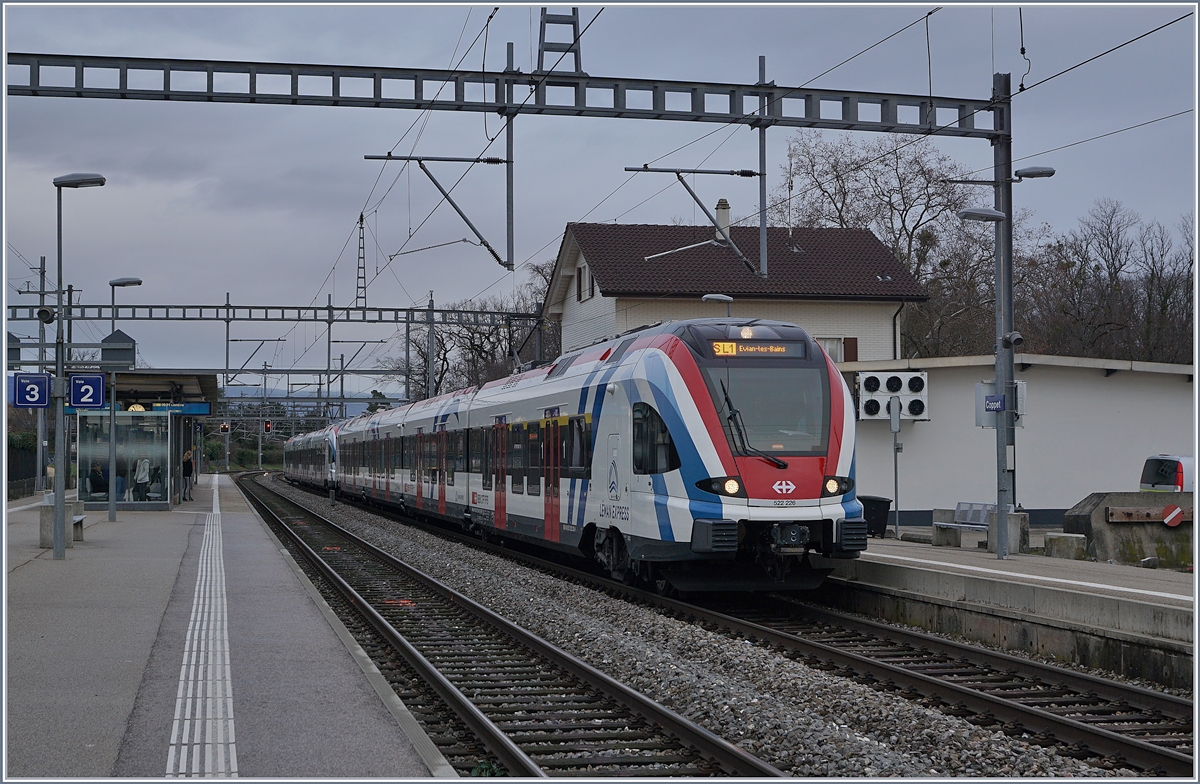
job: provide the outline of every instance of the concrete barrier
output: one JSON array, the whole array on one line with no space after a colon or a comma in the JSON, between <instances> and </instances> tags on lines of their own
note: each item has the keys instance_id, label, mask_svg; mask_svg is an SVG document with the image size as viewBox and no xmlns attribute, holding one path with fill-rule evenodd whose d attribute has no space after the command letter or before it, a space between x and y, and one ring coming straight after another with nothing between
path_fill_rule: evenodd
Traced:
<instances>
[{"instance_id":1,"label":"concrete barrier","mask_svg":"<svg viewBox=\"0 0 1200 784\"><path fill-rule=\"evenodd\" d=\"M73 524L73 518L84 515L83 502L79 501L65 502L64 509L66 530L65 547L73 547L73 541L83 541L83 523ZM53 534L54 506L43 503L39 508L40 513L39 526L39 547L47 549L53 548Z\"/></svg>"},{"instance_id":2,"label":"concrete barrier","mask_svg":"<svg viewBox=\"0 0 1200 784\"><path fill-rule=\"evenodd\" d=\"M1064 517L1064 533L1083 534L1087 540L1088 554L1101 561L1137 564L1149 557L1158 557L1159 566L1165 568L1184 568L1193 564L1193 522L1185 521L1171 528L1160 520L1108 521L1109 508L1162 508L1168 504L1190 509L1193 505L1193 493L1126 492L1106 493L1092 493L1069 510Z\"/></svg>"},{"instance_id":3,"label":"concrete barrier","mask_svg":"<svg viewBox=\"0 0 1200 784\"><path fill-rule=\"evenodd\" d=\"M1029 513L1009 513L1007 517L1008 529L1008 549L1010 553L1021 553L1026 554L1030 553L1029 534ZM998 529L996 523L996 516L993 512L988 518L987 550L994 554L997 550Z\"/></svg>"},{"instance_id":4,"label":"concrete barrier","mask_svg":"<svg viewBox=\"0 0 1200 784\"><path fill-rule=\"evenodd\" d=\"M1087 555L1087 537L1081 534L1048 532L1045 535L1045 544L1044 548L1046 556L1074 560L1085 560Z\"/></svg>"}]
</instances>

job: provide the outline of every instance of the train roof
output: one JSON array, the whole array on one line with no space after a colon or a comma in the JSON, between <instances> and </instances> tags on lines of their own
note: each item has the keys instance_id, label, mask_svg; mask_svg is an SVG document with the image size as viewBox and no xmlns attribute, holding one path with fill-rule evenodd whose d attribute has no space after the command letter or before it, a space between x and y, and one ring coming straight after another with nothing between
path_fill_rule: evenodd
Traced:
<instances>
[{"instance_id":1,"label":"train roof","mask_svg":"<svg viewBox=\"0 0 1200 784\"><path fill-rule=\"evenodd\" d=\"M475 401L482 393L509 389L545 379L565 363L570 363L557 375L567 377L587 372L589 363L605 360L626 341L668 334L678 336L690 342L733 336L748 328L756 332L755 337L780 340L809 340L809 334L795 323L768 319L726 317L667 321L637 328L579 349L564 353L553 362L477 386L456 390L409 404L363 414L336 425L339 434L351 435L388 426L397 420L406 420L412 417L436 416L457 400L464 407Z\"/></svg>"}]
</instances>

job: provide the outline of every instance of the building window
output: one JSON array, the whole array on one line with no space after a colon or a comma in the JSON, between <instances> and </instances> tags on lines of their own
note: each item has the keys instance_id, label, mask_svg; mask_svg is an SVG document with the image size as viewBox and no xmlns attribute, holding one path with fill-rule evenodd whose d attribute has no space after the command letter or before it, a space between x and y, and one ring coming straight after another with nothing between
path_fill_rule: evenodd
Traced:
<instances>
[{"instance_id":1,"label":"building window","mask_svg":"<svg viewBox=\"0 0 1200 784\"><path fill-rule=\"evenodd\" d=\"M816 340L835 363L843 362L843 342L842 338L817 337Z\"/></svg>"},{"instance_id":2,"label":"building window","mask_svg":"<svg viewBox=\"0 0 1200 784\"><path fill-rule=\"evenodd\" d=\"M840 337L836 338L826 337L816 337L815 339L832 359L835 363L858 362L858 339L854 337Z\"/></svg>"},{"instance_id":3,"label":"building window","mask_svg":"<svg viewBox=\"0 0 1200 784\"><path fill-rule=\"evenodd\" d=\"M590 273L587 265L580 265L576 271L576 289L577 301L582 301L592 298L595 294L595 282Z\"/></svg>"}]
</instances>

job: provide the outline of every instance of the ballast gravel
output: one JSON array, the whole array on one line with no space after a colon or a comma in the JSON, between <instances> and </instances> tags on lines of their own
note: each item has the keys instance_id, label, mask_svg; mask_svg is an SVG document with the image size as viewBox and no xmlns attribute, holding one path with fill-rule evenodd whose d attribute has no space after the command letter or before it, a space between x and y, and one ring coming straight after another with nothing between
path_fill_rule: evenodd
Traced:
<instances>
[{"instance_id":1,"label":"ballast gravel","mask_svg":"<svg viewBox=\"0 0 1200 784\"><path fill-rule=\"evenodd\" d=\"M1136 770L1100 768L972 724L894 695L818 670L747 641L738 640L479 551L475 551L344 504L334 505L277 480L269 487L329 519L702 726L793 776L881 777L886 776L1044 776L1137 776Z\"/></svg>"}]
</instances>

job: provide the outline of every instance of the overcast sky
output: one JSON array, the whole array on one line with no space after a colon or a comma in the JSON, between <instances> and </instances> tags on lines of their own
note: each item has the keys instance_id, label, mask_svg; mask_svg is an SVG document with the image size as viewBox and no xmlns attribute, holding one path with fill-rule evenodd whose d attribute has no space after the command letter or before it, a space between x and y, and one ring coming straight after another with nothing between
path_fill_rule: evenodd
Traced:
<instances>
[{"instance_id":1,"label":"overcast sky","mask_svg":"<svg viewBox=\"0 0 1200 784\"><path fill-rule=\"evenodd\" d=\"M368 209L367 263L371 306L423 305L431 288L438 304L511 290L526 274L509 275L481 248L461 244L399 257L384 267L440 199L422 173L401 177L383 199L400 165L367 162L363 154L478 155L500 128L498 118L479 114L371 109L6 97L4 206L8 303L28 303L36 298L14 293L30 275L22 259L55 258L55 175L97 171L108 178L105 188L64 192L64 264L66 280L84 291L84 303L107 303L110 277L141 276L144 286L117 292L120 303L175 304L247 304L352 304L355 292L358 214ZM1016 97L1013 112L1015 159L1182 112L1181 116L1020 162L1054 166L1058 176L1016 185L1014 202L1061 232L1070 229L1099 197L1116 198L1142 215L1172 226L1194 209L1196 194L1196 20L1194 16ZM3 35L8 52L164 57L436 68L484 65L482 29L493 6L62 6L6 4ZM933 6L609 6L582 36L582 66L590 75L752 83L758 77L758 55L767 56L767 78L783 86L799 85L926 14ZM671 181L669 175L640 174L597 207L627 176L622 167L648 162L717 129L717 133L658 162L661 167L757 168L757 131L678 122L521 116L515 122L517 262L552 259L565 224L576 220L663 223L695 216L692 200L678 184L645 201ZM1014 88L1024 73L1017 6L946 6L928 19L929 54L923 22L816 81L813 87L923 94L971 98L988 98L992 72L1011 72ZM1034 83L1181 16L1195 5L1024 6L1024 38ZM144 359L156 367L219 367L224 361L223 325L130 322L122 327L139 340ZM506 241L503 167L479 167L455 191L456 200L501 254ZM487 31L486 69L503 69L506 41L514 41L518 68L536 67L538 7L505 5ZM250 364L323 366L326 349L311 325L262 350ZM736 218L758 209L754 181L712 177L696 180L705 202L728 198ZM471 236L460 220L444 203L405 246L417 248ZM972 170L990 167L993 153L985 140L940 140L939 147ZM769 132L770 186L779 184L788 129ZM277 338L287 327L243 324L233 327L236 339ZM76 340L97 340L109 331L107 323L77 326ZM443 183L454 182L466 166L429 164ZM391 337L390 332L361 332L335 329L335 339ZM372 363L386 347L369 345L355 363ZM231 360L240 365L255 344L237 343ZM24 82L26 69L8 68L8 79ZM585 25L602 7L582 6ZM501 136L487 154L504 155ZM30 324L9 325L27 335Z\"/></svg>"}]
</instances>

